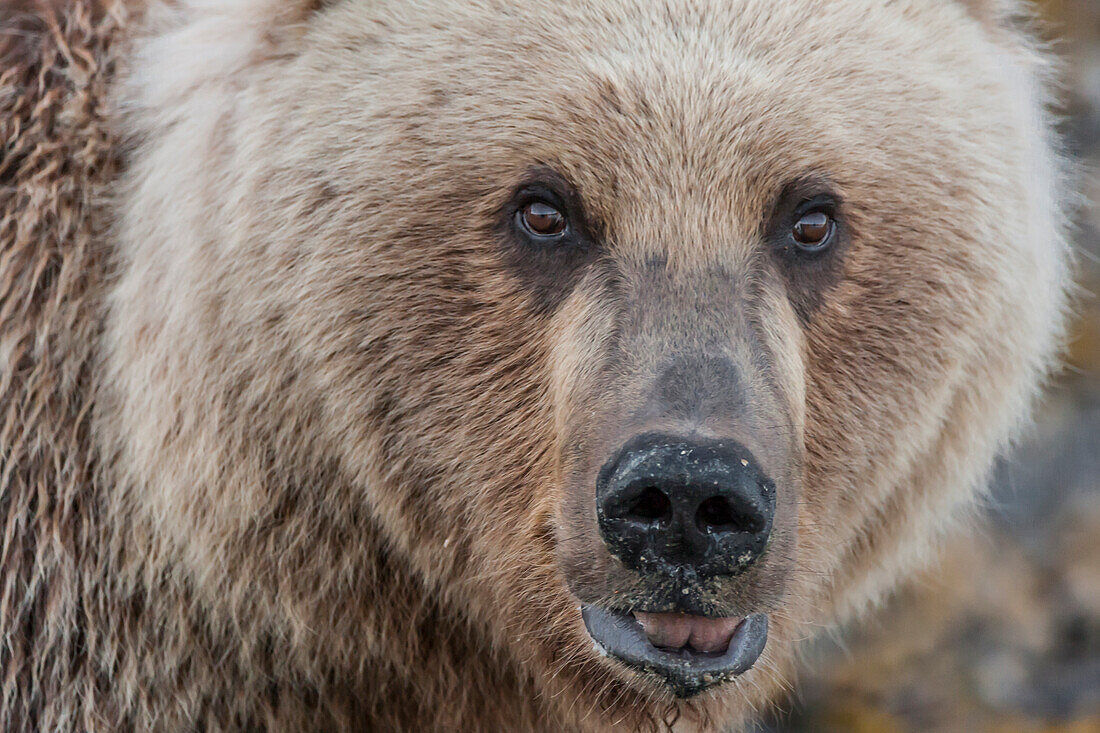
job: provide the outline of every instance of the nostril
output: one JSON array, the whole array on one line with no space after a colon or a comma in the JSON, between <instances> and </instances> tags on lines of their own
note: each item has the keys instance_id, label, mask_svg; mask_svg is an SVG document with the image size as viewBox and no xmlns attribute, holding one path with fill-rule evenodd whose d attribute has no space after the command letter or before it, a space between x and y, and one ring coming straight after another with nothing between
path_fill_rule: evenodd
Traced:
<instances>
[{"instance_id":1,"label":"nostril","mask_svg":"<svg viewBox=\"0 0 1100 733\"><path fill-rule=\"evenodd\" d=\"M671 517L672 511L671 501L665 493L656 487L650 486L643 489L627 511L627 518L637 521L650 523Z\"/></svg>"},{"instance_id":2,"label":"nostril","mask_svg":"<svg viewBox=\"0 0 1100 733\"><path fill-rule=\"evenodd\" d=\"M758 517L737 509L726 496L712 496L701 503L696 513L696 524L701 531L741 531L755 533L762 529L762 523Z\"/></svg>"},{"instance_id":3,"label":"nostril","mask_svg":"<svg viewBox=\"0 0 1100 733\"><path fill-rule=\"evenodd\" d=\"M725 530L732 529L735 521L734 512L728 500L719 496L714 496L702 502L696 513L696 522L701 530Z\"/></svg>"}]
</instances>

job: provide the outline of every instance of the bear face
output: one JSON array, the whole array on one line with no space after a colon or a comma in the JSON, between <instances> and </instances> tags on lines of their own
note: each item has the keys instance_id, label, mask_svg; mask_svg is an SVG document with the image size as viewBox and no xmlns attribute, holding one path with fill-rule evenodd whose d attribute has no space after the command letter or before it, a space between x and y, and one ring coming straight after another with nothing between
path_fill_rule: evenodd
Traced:
<instances>
[{"instance_id":1,"label":"bear face","mask_svg":"<svg viewBox=\"0 0 1100 733\"><path fill-rule=\"evenodd\" d=\"M186 4L157 13L118 94L130 143L129 169L118 190L117 277L109 297L97 424L119 488L111 498L118 514L132 509L148 552L194 586L204 614L287 642L293 665L347 675L385 660L404 674L433 674L397 658L412 648L393 599L427 596L486 652L483 664L513 664L557 713L596 726L660 715L670 707L697 721L732 719L764 701L783 683L798 639L863 607L917 559L967 500L1025 408L1057 345L1065 270L1056 179L1032 50L1012 34L993 32L953 4L846 2L604 2L558 7L338 2L298 15L259 3Z\"/></svg>"}]
</instances>

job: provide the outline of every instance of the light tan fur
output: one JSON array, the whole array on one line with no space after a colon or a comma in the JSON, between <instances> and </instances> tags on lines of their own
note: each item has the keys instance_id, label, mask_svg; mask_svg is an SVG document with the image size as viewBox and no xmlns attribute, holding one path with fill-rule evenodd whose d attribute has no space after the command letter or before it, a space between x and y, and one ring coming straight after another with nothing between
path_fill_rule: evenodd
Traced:
<instances>
[{"instance_id":1,"label":"light tan fur","mask_svg":"<svg viewBox=\"0 0 1100 733\"><path fill-rule=\"evenodd\" d=\"M1047 59L1009 17L1016 4L914 0L605 0L556 4L385 0L177 0L140 9L129 3L26 3L19 29L34 42L0 50L0 131L9 152L0 162L0 719L5 730L367 729L372 730L715 730L744 721L789 686L798 642L867 608L926 556L979 491L995 455L1018 430L1059 346L1067 275L1060 164L1046 111ZM586 419L597 362L616 325L593 275L581 279L560 304L543 309L501 256L494 227L499 209L533 166L549 166L576 184L622 268L662 255L683 283L708 268L758 273L760 224L777 189L793 176L826 174L848 205L853 235L841 277L805 323L770 280L764 334L800 449L787 582L763 659L738 680L683 702L596 654L563 577L563 440Z\"/></svg>"}]
</instances>

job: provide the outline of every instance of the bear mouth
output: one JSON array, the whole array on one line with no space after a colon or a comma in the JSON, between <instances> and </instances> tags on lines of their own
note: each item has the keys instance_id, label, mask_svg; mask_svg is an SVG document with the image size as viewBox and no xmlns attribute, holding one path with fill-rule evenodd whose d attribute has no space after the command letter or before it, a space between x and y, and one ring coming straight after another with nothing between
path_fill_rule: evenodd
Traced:
<instances>
[{"instance_id":1,"label":"bear mouth","mask_svg":"<svg viewBox=\"0 0 1100 733\"><path fill-rule=\"evenodd\" d=\"M762 654L767 640L768 620L765 614L754 614L742 619L726 618L719 619L683 614L658 614L619 612L587 604L581 610L585 626L599 653L617 660L636 671L659 677L678 698L689 698L740 675L752 667Z\"/></svg>"}]
</instances>

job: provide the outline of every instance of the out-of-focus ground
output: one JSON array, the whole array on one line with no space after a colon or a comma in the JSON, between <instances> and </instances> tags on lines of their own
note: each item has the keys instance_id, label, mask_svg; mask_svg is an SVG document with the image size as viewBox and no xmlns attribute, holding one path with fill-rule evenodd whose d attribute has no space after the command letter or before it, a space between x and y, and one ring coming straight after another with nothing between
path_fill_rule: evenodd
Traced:
<instances>
[{"instance_id":1,"label":"out-of-focus ground","mask_svg":"<svg viewBox=\"0 0 1100 733\"><path fill-rule=\"evenodd\" d=\"M809 668L784 712L765 726L765 730L872 733L902 731L1100 733L1100 172L1100 0L1050 0L1039 4L1065 64L1065 132L1071 153L1085 164L1081 186L1087 198L1077 217L1078 282L1085 288L1077 299L1068 364L1041 407L1036 427L997 471L991 500L977 534L948 543L943 560L900 591L880 614L811 650Z\"/></svg>"}]
</instances>

